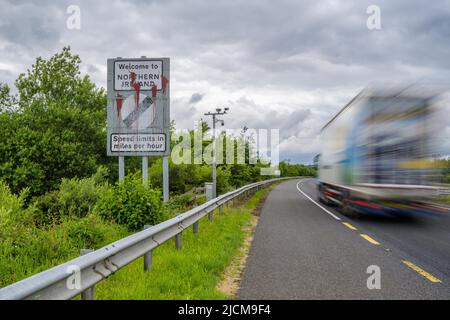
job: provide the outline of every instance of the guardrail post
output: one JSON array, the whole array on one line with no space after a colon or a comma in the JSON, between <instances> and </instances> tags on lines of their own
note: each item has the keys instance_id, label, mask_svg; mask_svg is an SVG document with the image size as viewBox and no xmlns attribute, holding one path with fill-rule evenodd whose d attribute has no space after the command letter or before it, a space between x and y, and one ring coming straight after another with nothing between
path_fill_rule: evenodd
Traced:
<instances>
[{"instance_id":1,"label":"guardrail post","mask_svg":"<svg viewBox=\"0 0 450 320\"><path fill-rule=\"evenodd\" d=\"M181 232L177 234L175 238L176 246L177 249L180 250L182 249L182 232Z\"/></svg>"},{"instance_id":2,"label":"guardrail post","mask_svg":"<svg viewBox=\"0 0 450 320\"><path fill-rule=\"evenodd\" d=\"M213 211L212 211L208 213L208 217L210 222L214 221L213 220Z\"/></svg>"},{"instance_id":3,"label":"guardrail post","mask_svg":"<svg viewBox=\"0 0 450 320\"><path fill-rule=\"evenodd\" d=\"M94 286L91 287L82 292L81 293L81 299L84 300L94 300ZM94 251L93 249L81 249L80 252L80 256L81 256L85 255Z\"/></svg>"},{"instance_id":4,"label":"guardrail post","mask_svg":"<svg viewBox=\"0 0 450 320\"><path fill-rule=\"evenodd\" d=\"M223 214L223 205L220 205L219 208L219 213L222 214Z\"/></svg>"},{"instance_id":5,"label":"guardrail post","mask_svg":"<svg viewBox=\"0 0 450 320\"><path fill-rule=\"evenodd\" d=\"M199 232L199 223L198 221L194 223L193 226L193 233L195 234Z\"/></svg>"},{"instance_id":6,"label":"guardrail post","mask_svg":"<svg viewBox=\"0 0 450 320\"><path fill-rule=\"evenodd\" d=\"M151 269L152 263L152 250L150 250L150 251L144 254L144 271L147 271ZM152 227L152 225L144 225L144 230L148 228Z\"/></svg>"}]
</instances>

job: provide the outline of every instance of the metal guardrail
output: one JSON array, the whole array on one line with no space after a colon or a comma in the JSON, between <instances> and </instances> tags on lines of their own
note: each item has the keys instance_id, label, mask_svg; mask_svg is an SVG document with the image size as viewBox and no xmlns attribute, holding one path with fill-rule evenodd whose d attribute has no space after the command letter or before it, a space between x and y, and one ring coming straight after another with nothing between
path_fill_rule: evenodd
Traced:
<instances>
[{"instance_id":1,"label":"metal guardrail","mask_svg":"<svg viewBox=\"0 0 450 320\"><path fill-rule=\"evenodd\" d=\"M94 299L94 286L98 283L123 267L144 255L144 269L148 270L151 264L152 250L170 239L175 237L176 248L181 249L182 231L192 225L194 233L198 232L198 221L208 214L211 222L213 218L213 213L218 207L222 212L222 205L240 196L246 195L275 182L290 178L276 178L247 185L220 196L173 218L124 238L91 252L85 252L79 257L49 269L30 277L0 289L0 300L43 299L68 300L82 293L82 299Z\"/></svg>"}]
</instances>

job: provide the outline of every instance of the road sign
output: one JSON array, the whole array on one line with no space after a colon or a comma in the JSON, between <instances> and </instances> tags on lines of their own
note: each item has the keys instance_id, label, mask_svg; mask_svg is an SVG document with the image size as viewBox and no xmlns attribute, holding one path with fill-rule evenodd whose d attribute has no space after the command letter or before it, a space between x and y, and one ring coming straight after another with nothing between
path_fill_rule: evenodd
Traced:
<instances>
[{"instance_id":1,"label":"road sign","mask_svg":"<svg viewBox=\"0 0 450 320\"><path fill-rule=\"evenodd\" d=\"M121 60L116 60L114 63L114 90L119 91L134 91L132 80L132 72L136 73L136 79L141 85L141 90L152 90L153 84L156 84L158 90L162 90L162 76L163 64L162 60L139 59L141 60L129 60L125 61Z\"/></svg>"},{"instance_id":2,"label":"road sign","mask_svg":"<svg viewBox=\"0 0 450 320\"><path fill-rule=\"evenodd\" d=\"M169 58L150 58L128 59L117 58L108 60L108 126L107 155L112 156L167 156L170 152L170 96L169 92L170 64Z\"/></svg>"}]
</instances>

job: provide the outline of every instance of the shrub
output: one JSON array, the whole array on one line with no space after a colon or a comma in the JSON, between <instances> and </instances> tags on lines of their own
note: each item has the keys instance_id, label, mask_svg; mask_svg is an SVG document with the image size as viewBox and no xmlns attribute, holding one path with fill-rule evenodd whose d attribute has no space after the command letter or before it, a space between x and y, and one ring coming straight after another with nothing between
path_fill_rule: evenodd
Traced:
<instances>
[{"instance_id":1,"label":"shrub","mask_svg":"<svg viewBox=\"0 0 450 320\"><path fill-rule=\"evenodd\" d=\"M230 189L230 185L229 183L231 175L230 171L227 167L223 166L221 166L217 168L217 176L216 189L217 195L219 195L225 193Z\"/></svg>"},{"instance_id":2,"label":"shrub","mask_svg":"<svg viewBox=\"0 0 450 320\"><path fill-rule=\"evenodd\" d=\"M194 202L193 204L194 206L198 206L206 202L207 198L206 199L206 195L199 195L194 198Z\"/></svg>"},{"instance_id":3,"label":"shrub","mask_svg":"<svg viewBox=\"0 0 450 320\"><path fill-rule=\"evenodd\" d=\"M0 242L6 241L7 239L14 241L19 238L22 238L27 232L27 228L31 224L34 207L31 207L26 209L23 207L24 201L27 195L27 189L23 190L19 196L13 195L8 185L4 182L0 180Z\"/></svg>"},{"instance_id":4,"label":"shrub","mask_svg":"<svg viewBox=\"0 0 450 320\"><path fill-rule=\"evenodd\" d=\"M58 225L54 225L47 229L41 229L32 227L28 227L26 232L23 237L14 239L10 237L6 238L5 241L0 241L0 275L0 287L7 285L31 275L49 268L73 258L79 256L80 249L87 248L97 249L107 244L117 240L127 235L125 228L110 222L105 222L98 216L91 214L83 218L66 218Z\"/></svg>"},{"instance_id":5,"label":"shrub","mask_svg":"<svg viewBox=\"0 0 450 320\"><path fill-rule=\"evenodd\" d=\"M103 167L99 167L96 173L90 177L81 179L77 178L69 179L62 179L59 190L50 192L34 199L33 203L38 210L35 213L34 219L36 224L40 226L48 225L54 223L60 223L64 217L76 217L81 218L86 216L91 212L101 195L109 188L106 179L108 173L107 169Z\"/></svg>"},{"instance_id":6,"label":"shrub","mask_svg":"<svg viewBox=\"0 0 450 320\"><path fill-rule=\"evenodd\" d=\"M72 243L76 244L78 248L97 248L112 242L127 235L126 229L114 223L102 220L101 217L93 213L92 213L81 219L70 219L64 222L62 228L67 230L67 235Z\"/></svg>"},{"instance_id":7,"label":"shrub","mask_svg":"<svg viewBox=\"0 0 450 320\"><path fill-rule=\"evenodd\" d=\"M160 190L153 189L148 185L143 185L140 175L134 174L125 178L124 181L118 183L113 187L105 191L100 198L95 208L95 212L104 218L126 226L131 231L141 230L146 225L154 225L163 221L165 216L165 212Z\"/></svg>"},{"instance_id":8,"label":"shrub","mask_svg":"<svg viewBox=\"0 0 450 320\"><path fill-rule=\"evenodd\" d=\"M63 179L60 186L59 191L58 199L60 206L60 211L62 215L82 217L86 216L93 208L100 197L106 190L108 186L106 183L106 178L108 173L107 169L103 167L99 167L94 175L88 178L80 179L75 178L73 179Z\"/></svg>"},{"instance_id":9,"label":"shrub","mask_svg":"<svg viewBox=\"0 0 450 320\"><path fill-rule=\"evenodd\" d=\"M53 191L45 194L39 197L34 198L32 203L36 208L35 214L33 219L36 226L40 227L47 226L53 224L57 224L61 222L60 206L59 199L59 191Z\"/></svg>"},{"instance_id":10,"label":"shrub","mask_svg":"<svg viewBox=\"0 0 450 320\"><path fill-rule=\"evenodd\" d=\"M19 219L23 212L23 208L22 208L25 195L25 192L18 196L12 194L8 185L4 182L0 180L0 226L3 226L9 224L14 220Z\"/></svg>"},{"instance_id":11,"label":"shrub","mask_svg":"<svg viewBox=\"0 0 450 320\"><path fill-rule=\"evenodd\" d=\"M57 215L59 224L54 224L52 219L36 208L37 205L48 206L50 212L56 212L54 208L60 208L58 192L49 193L45 197L45 202L40 198L42 202L33 204L28 208L24 208L24 200L26 196L26 189L18 196L12 194L6 183L0 181L0 287L4 286L40 271L44 270L79 255L79 250L83 248L97 248L114 241L126 235L126 229L111 222L105 222L98 216L91 213L82 218ZM41 222L48 221L48 228L37 228L34 223L36 218L40 218Z\"/></svg>"},{"instance_id":12,"label":"shrub","mask_svg":"<svg viewBox=\"0 0 450 320\"><path fill-rule=\"evenodd\" d=\"M191 193L185 193L187 194L178 195L170 198L169 203L169 210L173 213L179 213L185 211L189 208L193 206L195 197L195 195Z\"/></svg>"}]
</instances>

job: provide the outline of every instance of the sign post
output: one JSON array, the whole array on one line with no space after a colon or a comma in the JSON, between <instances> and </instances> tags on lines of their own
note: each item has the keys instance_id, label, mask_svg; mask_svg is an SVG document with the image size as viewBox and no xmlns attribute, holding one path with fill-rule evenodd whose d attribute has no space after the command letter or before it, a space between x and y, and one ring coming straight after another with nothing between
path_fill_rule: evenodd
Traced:
<instances>
[{"instance_id":1,"label":"sign post","mask_svg":"<svg viewBox=\"0 0 450 320\"><path fill-rule=\"evenodd\" d=\"M148 157L144 156L143 158L142 156L142 177L144 185L147 185L148 181Z\"/></svg>"},{"instance_id":2,"label":"sign post","mask_svg":"<svg viewBox=\"0 0 450 320\"><path fill-rule=\"evenodd\" d=\"M120 156L118 157L119 163L119 181L121 181L123 180L125 175L125 171L124 156Z\"/></svg>"},{"instance_id":3,"label":"sign post","mask_svg":"<svg viewBox=\"0 0 450 320\"><path fill-rule=\"evenodd\" d=\"M167 193L168 191L168 168L165 164L170 153L170 89L169 85L170 75L170 58L143 58L116 58L108 59L108 81L107 85L108 97L108 106L107 113L108 121L107 152L108 156L119 156L119 180L123 179L125 174L124 163L124 156L142 156L142 172L144 184L148 182L148 156L163 156L164 169L163 180L165 185L167 181ZM168 193L166 194L166 187L164 187L164 199L168 201Z\"/></svg>"},{"instance_id":4,"label":"sign post","mask_svg":"<svg viewBox=\"0 0 450 320\"><path fill-rule=\"evenodd\" d=\"M163 196L164 202L168 202L169 198L169 161L168 156L164 156L163 159Z\"/></svg>"}]
</instances>

